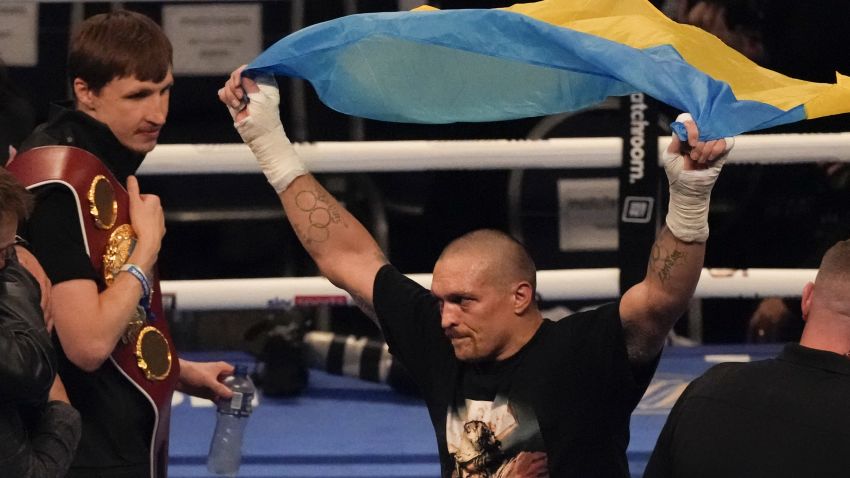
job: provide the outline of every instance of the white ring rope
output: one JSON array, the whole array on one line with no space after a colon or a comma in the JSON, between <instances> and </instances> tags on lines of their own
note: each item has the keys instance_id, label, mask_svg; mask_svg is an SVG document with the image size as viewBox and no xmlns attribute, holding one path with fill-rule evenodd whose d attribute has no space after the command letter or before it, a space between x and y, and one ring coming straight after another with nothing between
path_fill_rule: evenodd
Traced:
<instances>
[{"instance_id":1,"label":"white ring rope","mask_svg":"<svg viewBox=\"0 0 850 478\"><path fill-rule=\"evenodd\" d=\"M279 309L287 309L294 306L326 304L335 305L354 305L350 296L344 291L335 287L323 277L299 277L293 278L225 279L207 280L161 281L162 293L172 300L172 308L179 310ZM695 295L696 298L752 298L771 296L800 297L804 283L814 280L817 270L810 269L703 269ZM615 268L595 269L544 270L538 271L538 291L543 300L550 301L563 300L608 300L618 296L619 270ZM411 278L426 287L430 287L431 274L409 274Z\"/></svg>"},{"instance_id":2,"label":"white ring rope","mask_svg":"<svg viewBox=\"0 0 850 478\"><path fill-rule=\"evenodd\" d=\"M541 140L410 141L296 143L296 148L312 172L374 172L452 169L548 168L559 169L582 168L615 168L620 166L622 142L620 138L564 138ZM354 305L349 295L321 277L275 278L162 281L162 292L173 300L172 308L184 310L251 309L276 309L319 304ZM850 162L850 133L821 134L747 135L737 137L730 163L757 163ZM258 174L259 170L248 148L242 144L159 145L148 157L139 172L143 174L181 175L188 174ZM703 269L695 294L696 298L751 298L771 296L799 297L804 283L814 280L816 269ZM619 270L615 268L598 269L544 270L538 272L538 291L544 300L612 299L618 296ZM430 288L430 274L412 274L413 279ZM670 138L659 138L659 152L665 151Z\"/></svg>"},{"instance_id":3,"label":"white ring rope","mask_svg":"<svg viewBox=\"0 0 850 478\"><path fill-rule=\"evenodd\" d=\"M400 141L329 142L299 143L294 147L312 172L377 172L433 170L534 168L538 169L616 168L621 164L622 139L613 137L599 138L559 138L540 140ZM822 133L816 134L745 135L737 137L735 148L729 158L730 163L761 163L850 162L850 133ZM149 154L140 170L139 174L259 174L259 167L245 144L162 144ZM660 154L666 149L670 139L666 137L658 140Z\"/></svg>"}]
</instances>

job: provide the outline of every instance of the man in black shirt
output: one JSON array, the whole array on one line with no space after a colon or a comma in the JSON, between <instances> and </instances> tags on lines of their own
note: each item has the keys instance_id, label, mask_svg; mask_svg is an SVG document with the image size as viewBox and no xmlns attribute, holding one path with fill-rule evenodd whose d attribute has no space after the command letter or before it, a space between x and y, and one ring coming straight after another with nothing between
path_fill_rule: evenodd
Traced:
<instances>
[{"instance_id":1,"label":"man in black shirt","mask_svg":"<svg viewBox=\"0 0 850 478\"><path fill-rule=\"evenodd\" d=\"M846 476L850 466L850 409L850 319L850 241L846 240L833 245L824 256L814 283L807 283L803 290L801 305L806 324L799 344L788 344L778 358L750 363L730 363L717 365L690 384L674 406L661 433L646 470L645 478L699 477L760 478Z\"/></svg>"},{"instance_id":2,"label":"man in black shirt","mask_svg":"<svg viewBox=\"0 0 850 478\"><path fill-rule=\"evenodd\" d=\"M242 76L239 68L219 92L220 99L229 107L241 136L251 148L276 192L298 237L328 280L349 292L365 312L376 318L394 355L406 366L422 390L436 433L444 477L497 476L629 476L626 456L629 416L649 382L668 331L687 306L700 274L707 235L708 198L726 152L726 141L698 142L695 123L685 121L692 150L690 155L680 153L681 141L674 139L666 166L671 184L670 215L653 248L645 280L628 291L618 302L555 322L543 319L535 300L536 270L526 249L504 233L490 230L474 231L447 245L434 267L431 291L406 278L393 268L366 229L307 172L284 133L278 110L279 94L272 78L261 78L258 84ZM250 100L243 109L244 87Z\"/></svg>"},{"instance_id":3,"label":"man in black shirt","mask_svg":"<svg viewBox=\"0 0 850 478\"><path fill-rule=\"evenodd\" d=\"M218 380L233 370L224 362L195 363L160 353L168 368L161 374L147 374L140 380L152 386L149 392L129 378L150 364L143 352L122 363L112 354L122 346L141 344L142 331L155 339L164 317L151 314L151 299L157 295L155 266L165 229L163 212L157 196L140 193L134 174L147 153L154 148L167 116L172 82L172 50L170 42L156 23L141 14L120 10L87 18L70 43L69 70L74 96L74 103L54 108L49 122L41 126L24 142L10 169L39 157L37 147L49 145L72 146L93 154L96 158L83 164L96 174L77 166L64 169L74 173L30 183L37 196L35 208L23 231L53 283L52 292L60 370L71 400L83 417L83 435L69 476L148 478L166 476L168 408L175 383L177 390L206 398L231 397L231 391ZM97 183L114 192L116 213L109 214L110 201L99 202L92 198ZM67 160L92 157L68 148ZM136 236L131 247L121 241L128 230ZM95 248L102 235L109 236L109 247ZM86 174L84 188L91 192L81 191L74 179ZM113 257L122 259L106 267L104 261ZM114 221L118 217L129 217L129 225ZM41 168L50 172L54 161Z\"/></svg>"}]
</instances>

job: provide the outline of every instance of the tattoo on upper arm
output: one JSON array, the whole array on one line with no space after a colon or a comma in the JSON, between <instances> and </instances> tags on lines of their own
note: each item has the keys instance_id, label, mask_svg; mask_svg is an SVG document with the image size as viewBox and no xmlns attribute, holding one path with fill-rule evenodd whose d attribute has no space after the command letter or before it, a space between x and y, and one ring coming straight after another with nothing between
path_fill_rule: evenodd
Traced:
<instances>
[{"instance_id":1,"label":"tattoo on upper arm","mask_svg":"<svg viewBox=\"0 0 850 478\"><path fill-rule=\"evenodd\" d=\"M657 275L663 284L670 278L673 269L677 264L682 262L686 257L686 253L675 248L671 251L663 247L656 242L653 246L650 262L650 266Z\"/></svg>"},{"instance_id":2,"label":"tattoo on upper arm","mask_svg":"<svg viewBox=\"0 0 850 478\"><path fill-rule=\"evenodd\" d=\"M296 207L307 214L307 227L297 227L297 231L307 245L312 242L326 242L330 236L330 224L341 224L346 227L338 203L332 199L328 193L320 190L304 190L297 193L295 200Z\"/></svg>"}]
</instances>

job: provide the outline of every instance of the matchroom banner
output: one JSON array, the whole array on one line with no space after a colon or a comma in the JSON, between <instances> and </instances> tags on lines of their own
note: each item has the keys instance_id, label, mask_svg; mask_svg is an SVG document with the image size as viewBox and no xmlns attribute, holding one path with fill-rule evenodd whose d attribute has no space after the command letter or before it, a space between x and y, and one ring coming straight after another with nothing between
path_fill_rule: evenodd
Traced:
<instances>
[{"instance_id":1,"label":"matchroom banner","mask_svg":"<svg viewBox=\"0 0 850 478\"><path fill-rule=\"evenodd\" d=\"M624 112L622 162L619 178L618 264L620 269L620 289L622 293L643 279L646 273L648 257L655 238L657 224L658 170L658 108L653 99L641 93L635 93L621 98Z\"/></svg>"}]
</instances>

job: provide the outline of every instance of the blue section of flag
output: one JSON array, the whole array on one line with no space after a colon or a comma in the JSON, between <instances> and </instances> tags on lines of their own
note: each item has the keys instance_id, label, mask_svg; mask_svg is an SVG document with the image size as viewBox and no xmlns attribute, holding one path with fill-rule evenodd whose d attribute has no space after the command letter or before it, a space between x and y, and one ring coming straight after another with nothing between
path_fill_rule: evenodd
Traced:
<instances>
[{"instance_id":1,"label":"blue section of flag","mask_svg":"<svg viewBox=\"0 0 850 478\"><path fill-rule=\"evenodd\" d=\"M643 50L503 10L453 10L449 11L400 12L353 15L308 27L277 42L249 65L248 74L265 72L308 79L325 104L343 113L380 120L419 123L443 123L502 120L553 114L585 108L609 97L641 91L680 110L690 112L698 124L702 140L717 139L807 118L802 105L786 112L766 103L738 100L727 83L714 79L687 63L673 47L665 45Z\"/></svg>"}]
</instances>

